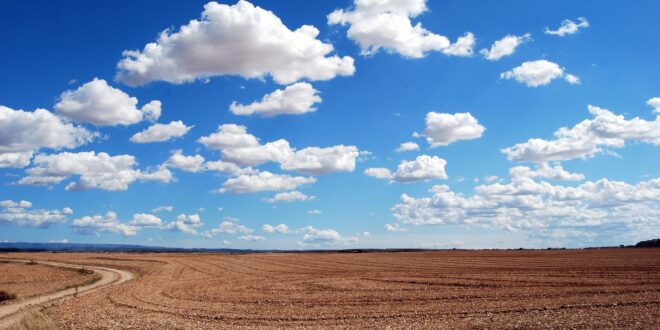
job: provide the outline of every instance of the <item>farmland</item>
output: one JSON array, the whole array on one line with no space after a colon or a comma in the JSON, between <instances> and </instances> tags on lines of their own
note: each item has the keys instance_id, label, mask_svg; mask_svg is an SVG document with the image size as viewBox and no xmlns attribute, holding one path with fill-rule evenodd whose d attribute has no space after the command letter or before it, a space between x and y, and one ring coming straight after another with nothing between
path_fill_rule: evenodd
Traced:
<instances>
[{"instance_id":1,"label":"farmland","mask_svg":"<svg viewBox=\"0 0 660 330\"><path fill-rule=\"evenodd\" d=\"M131 281L107 287L79 297L59 301L43 310L43 314L64 328L136 328L299 327L493 327L554 328L564 326L596 328L659 328L660 322L660 249L597 249L591 250L516 251L441 251L386 253L272 253L235 255L227 254L180 254L38 253L1 255L5 258L52 260L83 265L110 267L132 271L136 278Z\"/></svg>"},{"instance_id":2,"label":"farmland","mask_svg":"<svg viewBox=\"0 0 660 330\"><path fill-rule=\"evenodd\" d=\"M7 262L0 262L0 290L16 295L16 300L41 294L49 293L93 281L97 277L91 272L82 272L77 270L50 266L39 264L31 264ZM5 301L0 304L6 304L12 301Z\"/></svg>"}]
</instances>

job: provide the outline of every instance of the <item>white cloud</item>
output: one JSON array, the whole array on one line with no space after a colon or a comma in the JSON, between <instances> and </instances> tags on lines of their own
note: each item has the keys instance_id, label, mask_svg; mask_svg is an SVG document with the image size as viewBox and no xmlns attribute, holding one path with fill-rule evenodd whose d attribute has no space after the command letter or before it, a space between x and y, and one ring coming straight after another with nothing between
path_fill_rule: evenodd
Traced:
<instances>
[{"instance_id":1,"label":"white cloud","mask_svg":"<svg viewBox=\"0 0 660 330\"><path fill-rule=\"evenodd\" d=\"M309 210L308 209L307 214L314 215L318 215L322 213L321 211L316 209L311 209L313 210Z\"/></svg>"},{"instance_id":2,"label":"white cloud","mask_svg":"<svg viewBox=\"0 0 660 330\"><path fill-rule=\"evenodd\" d=\"M163 229L175 232L181 232L192 235L198 235L197 228L202 227L204 224L202 220L198 214L187 215L185 214L179 214L175 220L170 222L166 224L162 227Z\"/></svg>"},{"instance_id":3,"label":"white cloud","mask_svg":"<svg viewBox=\"0 0 660 330\"><path fill-rule=\"evenodd\" d=\"M177 31L166 30L160 33L157 41L147 44L142 51L124 51L124 57L117 65L118 70L117 79L129 85L142 85L152 81L160 80L178 84L219 75L237 75L247 78L260 78L269 75L280 84L289 84L304 78L311 80L328 80L340 75L345 76L353 74L355 70L353 58L346 56L329 55L333 52L333 46L316 39L319 33L318 29L310 25L304 25L293 31L289 30L275 14L242 0L232 6L212 2L206 3L200 20L192 20Z\"/></svg>"},{"instance_id":4,"label":"white cloud","mask_svg":"<svg viewBox=\"0 0 660 330\"><path fill-rule=\"evenodd\" d=\"M130 138L130 142L139 143L164 142L172 139L184 136L193 126L187 126L181 121L173 121L168 124L155 124L142 131L137 133Z\"/></svg>"},{"instance_id":5,"label":"white cloud","mask_svg":"<svg viewBox=\"0 0 660 330\"><path fill-rule=\"evenodd\" d=\"M409 230L406 228L402 227L397 223L393 223L395 224L385 224L384 229L385 227L386 231L395 232L406 232Z\"/></svg>"},{"instance_id":6,"label":"white cloud","mask_svg":"<svg viewBox=\"0 0 660 330\"><path fill-rule=\"evenodd\" d=\"M247 133L247 129L245 126L233 124L223 124L218 127L218 132L200 138L198 142L204 145L208 149L221 151L223 160L231 162L240 165L256 165L271 161L281 161L287 157L293 152L287 141L282 139L261 145L259 141L254 135Z\"/></svg>"},{"instance_id":7,"label":"white cloud","mask_svg":"<svg viewBox=\"0 0 660 330\"><path fill-rule=\"evenodd\" d=\"M568 19L562 21L561 26L556 30L551 30L548 28L545 29L545 34L556 35L561 37L572 34L577 33L580 28L585 28L589 27L589 22L583 16L578 18L579 23L576 23Z\"/></svg>"},{"instance_id":8,"label":"white cloud","mask_svg":"<svg viewBox=\"0 0 660 330\"><path fill-rule=\"evenodd\" d=\"M310 84L305 82L300 82L295 84L288 86L283 90L278 89L271 93L264 96L260 102L254 102L248 105L244 105L233 102L230 106L230 111L236 115L249 115L256 114L265 117L271 117L284 114L293 115L305 114L316 110L314 105L322 101L318 91Z\"/></svg>"},{"instance_id":9,"label":"white cloud","mask_svg":"<svg viewBox=\"0 0 660 330\"><path fill-rule=\"evenodd\" d=\"M397 170L392 177L392 180L399 182L410 182L435 179L448 179L445 170L446 161L436 156L420 155L413 161L402 161L398 166Z\"/></svg>"},{"instance_id":10,"label":"white cloud","mask_svg":"<svg viewBox=\"0 0 660 330\"><path fill-rule=\"evenodd\" d=\"M535 170L533 170L525 166L517 166L510 169L509 175L514 181L519 179L528 178L542 178L554 180L579 181L584 180L584 175L579 173L571 173L565 170L560 166L551 167L546 163L540 163Z\"/></svg>"},{"instance_id":11,"label":"white cloud","mask_svg":"<svg viewBox=\"0 0 660 330\"><path fill-rule=\"evenodd\" d=\"M355 0L353 9L349 11L341 9L336 10L327 16L329 25L350 25L347 34L348 38L356 42L360 47L363 55L373 55L382 49L391 53L396 53L409 58L422 58L430 51L443 52L448 55L465 56L471 56L475 37L469 32L452 45L447 37L433 33L427 30L419 23L413 25L411 19L427 11L426 0L413 0L409 1L391 0L374 1L370 0Z\"/></svg>"},{"instance_id":12,"label":"white cloud","mask_svg":"<svg viewBox=\"0 0 660 330\"><path fill-rule=\"evenodd\" d=\"M263 241L266 239L262 236L254 235L243 235L236 238L243 241L252 242L256 242Z\"/></svg>"},{"instance_id":13,"label":"white cloud","mask_svg":"<svg viewBox=\"0 0 660 330\"><path fill-rule=\"evenodd\" d=\"M446 161L436 156L420 155L415 160L409 161L401 161L396 172L392 173L388 168L369 168L364 171L365 175L380 179L387 179L398 182L408 182L425 181L433 179L448 179L445 171Z\"/></svg>"},{"instance_id":14,"label":"white cloud","mask_svg":"<svg viewBox=\"0 0 660 330\"><path fill-rule=\"evenodd\" d=\"M510 183L498 183L476 186L472 196L465 196L452 190L446 185L437 185L432 188L430 197L416 198L403 194L400 203L392 208L393 215L401 223L416 225L453 225L476 226L516 231L521 230L533 231L578 230L597 233L606 228L615 232L639 232L660 225L660 178L653 179L633 184L605 179L585 182L577 186L567 185L554 185L545 181L538 181L529 176L518 176L514 174Z\"/></svg>"},{"instance_id":15,"label":"white cloud","mask_svg":"<svg viewBox=\"0 0 660 330\"><path fill-rule=\"evenodd\" d=\"M199 172L204 170L204 165L205 159L200 155L191 156L187 156L183 155L181 150L175 150L166 162L165 165L177 168L187 172Z\"/></svg>"},{"instance_id":16,"label":"white cloud","mask_svg":"<svg viewBox=\"0 0 660 330\"><path fill-rule=\"evenodd\" d=\"M55 224L65 223L67 220L67 216L73 213L73 212L70 208L66 207L61 210L54 210L32 209L32 203L24 200L17 202L10 200L0 201L0 224L14 224L19 226L45 228Z\"/></svg>"},{"instance_id":17,"label":"white cloud","mask_svg":"<svg viewBox=\"0 0 660 330\"><path fill-rule=\"evenodd\" d=\"M106 153L85 152L73 153L66 152L48 155L43 154L37 155L34 159L35 166L26 170L27 175L19 180L18 184L33 185L47 185L59 183L73 176L79 176L79 181L71 182L66 186L66 190L84 190L95 188L112 191L119 191L126 190L130 184L136 181L157 181L167 183L172 180L172 175L166 168L160 167L154 172L144 172L134 168L137 164L135 157L128 155L111 156Z\"/></svg>"},{"instance_id":18,"label":"white cloud","mask_svg":"<svg viewBox=\"0 0 660 330\"><path fill-rule=\"evenodd\" d=\"M428 112L425 119L426 127L422 134L418 133L412 134L416 137L424 137L431 147L446 146L454 142L461 140L469 140L481 137L486 128L479 124L477 119L469 113L458 113L454 114L444 113Z\"/></svg>"},{"instance_id":19,"label":"white cloud","mask_svg":"<svg viewBox=\"0 0 660 330\"><path fill-rule=\"evenodd\" d=\"M133 219L129 223L129 225L140 227L160 227L164 224L161 219L151 214L140 213L133 215Z\"/></svg>"},{"instance_id":20,"label":"white cloud","mask_svg":"<svg viewBox=\"0 0 660 330\"><path fill-rule=\"evenodd\" d=\"M121 223L117 218L117 214L113 212L108 212L104 215L87 216L73 220L72 227L75 231L82 234L99 236L101 233L108 232L120 234L123 236L133 236L137 234L138 228L132 225Z\"/></svg>"},{"instance_id":21,"label":"white cloud","mask_svg":"<svg viewBox=\"0 0 660 330\"><path fill-rule=\"evenodd\" d=\"M392 174L390 170L386 168L367 168L364 172L365 175L379 179L390 179L392 178Z\"/></svg>"},{"instance_id":22,"label":"white cloud","mask_svg":"<svg viewBox=\"0 0 660 330\"><path fill-rule=\"evenodd\" d=\"M355 162L359 154L358 148L354 146L349 146L339 145L337 146L324 148L314 147L305 148L295 152L280 163L283 170L295 171L313 175L320 175L335 172L352 172L355 168Z\"/></svg>"},{"instance_id":23,"label":"white cloud","mask_svg":"<svg viewBox=\"0 0 660 330\"><path fill-rule=\"evenodd\" d=\"M335 230L331 229L318 229L311 226L299 229L298 232L304 234L300 242L303 245L315 245L330 246L342 244L353 244L358 242L358 237L345 237L340 234Z\"/></svg>"},{"instance_id":24,"label":"white cloud","mask_svg":"<svg viewBox=\"0 0 660 330\"><path fill-rule=\"evenodd\" d=\"M221 151L223 161L227 161L241 166L262 164L270 161L278 163L283 170L295 171L314 175L318 175L341 171L353 171L355 167L355 161L360 154L357 147L340 145L325 148L313 147L304 148L298 151L290 147L289 142L283 139L263 144L253 135L248 133L246 126L231 124L219 125L218 132L200 138L198 142L204 145L208 149Z\"/></svg>"},{"instance_id":25,"label":"white cloud","mask_svg":"<svg viewBox=\"0 0 660 330\"><path fill-rule=\"evenodd\" d=\"M270 224L266 224L262 225L262 231L266 232L267 233L275 233L288 234L290 231L289 227L285 224L279 224L275 226L269 225Z\"/></svg>"},{"instance_id":26,"label":"white cloud","mask_svg":"<svg viewBox=\"0 0 660 330\"><path fill-rule=\"evenodd\" d=\"M654 108L654 112L660 114L660 97L653 97L647 101L647 105L648 105Z\"/></svg>"},{"instance_id":27,"label":"white cloud","mask_svg":"<svg viewBox=\"0 0 660 330\"><path fill-rule=\"evenodd\" d=\"M287 175L274 174L266 171L262 171L257 174L248 174L229 179L225 181L219 191L222 193L228 192L241 194L265 191L276 191L291 190L295 189L299 186L316 182L316 179L312 177L291 176Z\"/></svg>"},{"instance_id":28,"label":"white cloud","mask_svg":"<svg viewBox=\"0 0 660 330\"><path fill-rule=\"evenodd\" d=\"M396 152L402 153L400 152L415 151L420 149L418 148L420 148L418 144L414 142L404 142L406 143L401 143L400 145L396 150Z\"/></svg>"},{"instance_id":29,"label":"white cloud","mask_svg":"<svg viewBox=\"0 0 660 330\"><path fill-rule=\"evenodd\" d=\"M513 79L530 87L537 87L549 84L553 80L559 78L563 78L571 84L580 84L580 79L575 75L566 73L564 69L557 64L546 60L537 60L522 63L521 65L507 72L501 73L500 77L503 79Z\"/></svg>"},{"instance_id":30,"label":"white cloud","mask_svg":"<svg viewBox=\"0 0 660 330\"><path fill-rule=\"evenodd\" d=\"M510 55L514 53L517 47L524 43L532 40L531 35L528 33L521 36L512 35L508 35L501 39L494 42L490 49L482 49L480 52L486 59L492 61L496 61L502 58Z\"/></svg>"},{"instance_id":31,"label":"white cloud","mask_svg":"<svg viewBox=\"0 0 660 330\"><path fill-rule=\"evenodd\" d=\"M243 234L247 235L253 233L254 230L243 225L238 224L238 220L233 218L225 218L223 222L218 225L217 227L202 233L202 236L209 238L215 237L222 234L231 234L229 235Z\"/></svg>"},{"instance_id":32,"label":"white cloud","mask_svg":"<svg viewBox=\"0 0 660 330\"><path fill-rule=\"evenodd\" d=\"M174 209L173 206L169 205L163 205L165 206L160 206L156 208L152 209L152 212L156 213L161 212L170 212Z\"/></svg>"},{"instance_id":33,"label":"white cloud","mask_svg":"<svg viewBox=\"0 0 660 330\"><path fill-rule=\"evenodd\" d=\"M587 119L570 128L563 127L554 133L556 140L547 140L535 138L502 150L509 160L543 163L551 161L563 161L578 158L588 158L605 151L605 148L620 148L625 146L626 141L642 142L656 145L660 145L660 116L653 121L649 121L636 117L627 121L623 115L617 115L605 109L590 105L588 105L589 112L595 117L591 119Z\"/></svg>"},{"instance_id":34,"label":"white cloud","mask_svg":"<svg viewBox=\"0 0 660 330\"><path fill-rule=\"evenodd\" d=\"M572 74L566 74L564 77L564 78L569 84L573 85L577 85L581 84L581 82L580 78Z\"/></svg>"},{"instance_id":35,"label":"white cloud","mask_svg":"<svg viewBox=\"0 0 660 330\"><path fill-rule=\"evenodd\" d=\"M304 201L308 201L316 198L313 196L309 196L299 191L292 191L288 192L284 192L278 193L272 197L264 199L265 202L272 203L289 202Z\"/></svg>"},{"instance_id":36,"label":"white cloud","mask_svg":"<svg viewBox=\"0 0 660 330\"><path fill-rule=\"evenodd\" d=\"M468 32L463 36L458 38L456 42L452 44L448 47L443 50L443 53L447 55L454 56L465 57L469 57L473 55L474 47L476 41L473 33Z\"/></svg>"},{"instance_id":37,"label":"white cloud","mask_svg":"<svg viewBox=\"0 0 660 330\"><path fill-rule=\"evenodd\" d=\"M206 161L205 166L206 170L227 173L233 175L254 174L258 172L254 169L249 167L242 168L236 164L220 160L218 161Z\"/></svg>"},{"instance_id":38,"label":"white cloud","mask_svg":"<svg viewBox=\"0 0 660 330\"><path fill-rule=\"evenodd\" d=\"M98 135L88 131L84 128L64 121L45 109L38 109L33 112L29 112L21 110L16 110L0 105L0 168L11 167L24 167L28 165L34 152L42 148L56 149L75 148L93 140Z\"/></svg>"},{"instance_id":39,"label":"white cloud","mask_svg":"<svg viewBox=\"0 0 660 330\"><path fill-rule=\"evenodd\" d=\"M137 108L138 99L130 96L121 90L112 87L103 79L94 78L93 80L81 86L76 90L68 90L62 93L59 102L54 106L57 113L76 121L90 123L99 126L131 125L140 122L145 118L154 121L160 117L161 109L161 102L157 100L149 102L140 109Z\"/></svg>"}]
</instances>

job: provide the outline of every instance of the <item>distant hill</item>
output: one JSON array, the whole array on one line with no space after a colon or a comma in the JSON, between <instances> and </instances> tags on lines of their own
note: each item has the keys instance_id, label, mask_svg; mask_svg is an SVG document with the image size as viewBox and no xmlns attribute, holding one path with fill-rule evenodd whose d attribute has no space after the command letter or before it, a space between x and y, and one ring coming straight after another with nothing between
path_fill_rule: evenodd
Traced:
<instances>
[{"instance_id":1,"label":"distant hill","mask_svg":"<svg viewBox=\"0 0 660 330\"><path fill-rule=\"evenodd\" d=\"M660 239L650 239L652 240L641 241L634 246L636 247L660 247Z\"/></svg>"},{"instance_id":2,"label":"distant hill","mask_svg":"<svg viewBox=\"0 0 660 330\"><path fill-rule=\"evenodd\" d=\"M253 250L228 249L224 248L214 249L191 249L136 245L114 244L94 244L72 243L40 243L18 242L2 242L0 245L0 252L41 251L76 252L192 252L196 251L221 252L248 252Z\"/></svg>"}]
</instances>

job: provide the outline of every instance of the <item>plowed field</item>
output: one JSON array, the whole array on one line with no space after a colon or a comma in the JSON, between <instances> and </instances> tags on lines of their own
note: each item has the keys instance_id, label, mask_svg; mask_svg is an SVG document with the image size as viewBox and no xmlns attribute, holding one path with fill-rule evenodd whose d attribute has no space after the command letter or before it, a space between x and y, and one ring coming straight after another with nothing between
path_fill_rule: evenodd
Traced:
<instances>
[{"instance_id":1,"label":"plowed field","mask_svg":"<svg viewBox=\"0 0 660 330\"><path fill-rule=\"evenodd\" d=\"M0 262L0 290L15 294L18 299L30 297L41 294L49 293L93 281L96 277L94 273L87 274L83 274L74 269L56 267L38 264L30 265L24 263L4 262ZM0 304L7 304L13 301L5 301Z\"/></svg>"},{"instance_id":2,"label":"plowed field","mask_svg":"<svg viewBox=\"0 0 660 330\"><path fill-rule=\"evenodd\" d=\"M44 310L46 315L65 328L154 328L321 327L362 327L467 328L471 327L514 328L572 327L578 328L660 328L660 249L603 249L595 250L521 251L451 251L390 253L297 253L232 255L219 254L14 254L9 256L22 259L38 258L127 269L137 275L134 280L61 302Z\"/></svg>"}]
</instances>

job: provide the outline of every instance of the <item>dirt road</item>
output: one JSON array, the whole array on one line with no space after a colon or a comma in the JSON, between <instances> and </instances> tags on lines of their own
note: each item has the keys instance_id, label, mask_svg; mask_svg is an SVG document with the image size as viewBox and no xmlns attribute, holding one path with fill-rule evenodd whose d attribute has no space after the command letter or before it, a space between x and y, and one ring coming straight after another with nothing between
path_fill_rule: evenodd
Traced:
<instances>
[{"instance_id":1,"label":"dirt road","mask_svg":"<svg viewBox=\"0 0 660 330\"><path fill-rule=\"evenodd\" d=\"M0 329L4 329L14 323L18 318L17 312L23 307L30 305L39 305L76 294L81 295L88 293L96 289L110 285L122 283L133 279L133 275L131 272L119 269L103 267L71 264L67 263L46 261L37 261L41 264L58 267L73 268L78 269L84 267L93 271L101 276L99 280L91 284L77 288L70 288L55 292L32 297L18 301L12 304L0 306ZM28 263L28 260L18 260L6 259L7 261Z\"/></svg>"}]
</instances>

